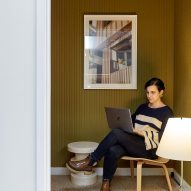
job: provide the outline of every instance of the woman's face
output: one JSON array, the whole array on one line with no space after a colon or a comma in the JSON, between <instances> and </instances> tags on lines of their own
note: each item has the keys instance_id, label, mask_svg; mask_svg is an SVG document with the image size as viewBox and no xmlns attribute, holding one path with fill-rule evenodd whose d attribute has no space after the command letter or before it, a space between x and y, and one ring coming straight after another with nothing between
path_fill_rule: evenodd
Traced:
<instances>
[{"instance_id":1,"label":"woman's face","mask_svg":"<svg viewBox=\"0 0 191 191\"><path fill-rule=\"evenodd\" d=\"M149 102L149 103L153 104L156 103L161 100L161 97L163 93L163 90L160 91L160 93L156 85L150 85L152 86L148 86L146 89L146 92L147 98Z\"/></svg>"}]
</instances>

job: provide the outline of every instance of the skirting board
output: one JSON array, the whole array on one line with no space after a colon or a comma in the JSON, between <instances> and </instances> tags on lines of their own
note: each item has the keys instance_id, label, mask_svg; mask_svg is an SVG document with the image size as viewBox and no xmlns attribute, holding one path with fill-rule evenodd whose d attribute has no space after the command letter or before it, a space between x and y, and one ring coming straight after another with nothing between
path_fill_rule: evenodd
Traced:
<instances>
[{"instance_id":1,"label":"skirting board","mask_svg":"<svg viewBox=\"0 0 191 191\"><path fill-rule=\"evenodd\" d=\"M191 186L184 180L183 181L183 190L186 191L190 191L191 190ZM176 173L178 172L174 170L174 178L179 184L180 182L181 177L180 174Z\"/></svg>"},{"instance_id":2,"label":"skirting board","mask_svg":"<svg viewBox=\"0 0 191 191\"><path fill-rule=\"evenodd\" d=\"M157 176L164 175L163 169L161 168L143 168L142 171L143 176ZM51 170L51 175L69 175L70 173L70 172L67 168L63 167L52 167ZM117 168L116 173L115 171L115 176L130 176L130 168ZM103 174L103 168L95 168L95 172L100 176L104 175ZM173 168L168 168L169 175L172 171L173 173ZM134 174L136 175L136 167L134 170Z\"/></svg>"}]
</instances>

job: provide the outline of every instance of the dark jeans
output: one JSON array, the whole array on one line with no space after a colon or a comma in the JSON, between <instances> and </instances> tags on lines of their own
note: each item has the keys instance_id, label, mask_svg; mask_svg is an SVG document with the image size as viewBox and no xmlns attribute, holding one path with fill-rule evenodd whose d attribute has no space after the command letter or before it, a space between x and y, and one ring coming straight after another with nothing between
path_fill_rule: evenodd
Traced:
<instances>
[{"instance_id":1,"label":"dark jeans","mask_svg":"<svg viewBox=\"0 0 191 191\"><path fill-rule=\"evenodd\" d=\"M156 148L152 153L151 151L147 151L145 147L144 138L139 136L135 134L129 134L118 128L116 128L111 131L101 142L97 148L92 154L91 152L91 157L94 162L98 162L103 156L104 158L103 175L103 179L106 179L111 180L117 168L117 162L122 156L126 155L136 157L151 158L149 159L157 158L155 154L156 150Z\"/></svg>"}]
</instances>

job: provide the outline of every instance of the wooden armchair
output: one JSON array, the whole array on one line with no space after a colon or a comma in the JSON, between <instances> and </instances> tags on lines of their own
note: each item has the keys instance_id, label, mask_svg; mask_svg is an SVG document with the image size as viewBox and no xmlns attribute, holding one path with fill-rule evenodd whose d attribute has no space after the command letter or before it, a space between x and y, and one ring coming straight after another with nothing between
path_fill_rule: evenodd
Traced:
<instances>
[{"instance_id":1,"label":"wooden armchair","mask_svg":"<svg viewBox=\"0 0 191 191\"><path fill-rule=\"evenodd\" d=\"M170 191L172 191L172 187L169 176L168 171L166 165L166 164L169 160L170 159L166 159L159 157L158 159L154 160L142 158L137 158L126 156L125 156L120 159L126 160L130 160L131 176L132 177L134 177L134 161L137 161L137 191L141 191L142 175L142 165L145 164L151 165L158 166L162 167L164 170L168 186L169 190Z\"/></svg>"}]
</instances>

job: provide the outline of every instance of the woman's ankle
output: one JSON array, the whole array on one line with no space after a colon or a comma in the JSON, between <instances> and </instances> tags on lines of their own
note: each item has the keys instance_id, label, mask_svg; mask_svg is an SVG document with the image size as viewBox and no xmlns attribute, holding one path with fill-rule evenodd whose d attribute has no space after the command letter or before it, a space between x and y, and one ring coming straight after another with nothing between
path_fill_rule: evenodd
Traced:
<instances>
[{"instance_id":1,"label":"woman's ankle","mask_svg":"<svg viewBox=\"0 0 191 191\"><path fill-rule=\"evenodd\" d=\"M89 157L90 161L89 165L94 166L96 166L98 162L97 161L94 157L94 156L90 154L88 157Z\"/></svg>"},{"instance_id":2,"label":"woman's ankle","mask_svg":"<svg viewBox=\"0 0 191 191\"><path fill-rule=\"evenodd\" d=\"M110 191L110 180L108 179L103 179L102 184L100 191Z\"/></svg>"}]
</instances>

